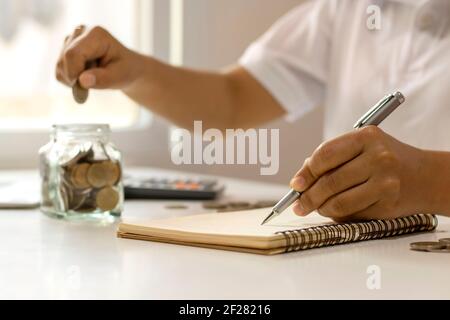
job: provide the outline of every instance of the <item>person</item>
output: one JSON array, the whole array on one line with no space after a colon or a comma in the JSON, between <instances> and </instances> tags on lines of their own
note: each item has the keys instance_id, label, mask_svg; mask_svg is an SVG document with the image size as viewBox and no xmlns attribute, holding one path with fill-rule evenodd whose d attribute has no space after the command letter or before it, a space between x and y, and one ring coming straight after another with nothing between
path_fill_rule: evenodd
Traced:
<instances>
[{"instance_id":1,"label":"person","mask_svg":"<svg viewBox=\"0 0 450 320\"><path fill-rule=\"evenodd\" d=\"M70 87L78 80L85 89L121 89L127 96L181 127L192 128L194 120L202 120L205 128L250 128L283 116L295 120L320 104L325 107L325 141L305 162L291 182L292 187L304 193L293 208L298 215L305 216L314 211L338 221L394 218L417 213L430 213L450 216L450 91L448 87L450 78L450 2L445 0L416 1L412 0L372 1L330 0L316 0L303 3L283 17L266 33L249 48L237 64L221 72L206 72L171 66L128 49L102 28L78 28L67 38L57 66L57 79ZM383 96L399 89L407 96L407 102L383 124L383 128L369 127L347 133L355 121ZM86 61L99 60L98 68L85 70ZM381 21L371 24L377 15Z\"/></svg>"}]
</instances>

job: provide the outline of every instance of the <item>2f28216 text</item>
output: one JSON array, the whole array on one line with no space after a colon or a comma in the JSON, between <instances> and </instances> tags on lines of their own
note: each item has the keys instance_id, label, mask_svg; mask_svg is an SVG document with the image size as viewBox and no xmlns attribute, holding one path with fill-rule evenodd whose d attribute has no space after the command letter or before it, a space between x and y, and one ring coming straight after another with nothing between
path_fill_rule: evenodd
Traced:
<instances>
[{"instance_id":1,"label":"2f28216 text","mask_svg":"<svg viewBox=\"0 0 450 320\"><path fill-rule=\"evenodd\" d=\"M179 308L179 315L183 316L202 316L208 318L213 318L216 316L250 316L254 315L256 316L267 315L271 315L271 305L245 305L233 304L218 306L203 306L191 305L187 304Z\"/></svg>"}]
</instances>

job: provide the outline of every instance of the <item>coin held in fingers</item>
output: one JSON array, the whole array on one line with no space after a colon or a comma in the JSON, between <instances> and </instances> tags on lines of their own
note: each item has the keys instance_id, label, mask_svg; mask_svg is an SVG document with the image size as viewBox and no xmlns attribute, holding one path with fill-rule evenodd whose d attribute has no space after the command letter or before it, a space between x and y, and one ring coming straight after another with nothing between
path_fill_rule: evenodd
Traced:
<instances>
[{"instance_id":1,"label":"coin held in fingers","mask_svg":"<svg viewBox=\"0 0 450 320\"><path fill-rule=\"evenodd\" d=\"M89 90L84 88L80 85L79 81L78 80L72 88L72 91L74 99L78 104L84 104L87 100L89 96Z\"/></svg>"},{"instance_id":2,"label":"coin held in fingers","mask_svg":"<svg viewBox=\"0 0 450 320\"><path fill-rule=\"evenodd\" d=\"M73 96L75 101L80 104L84 104L87 100L89 96L89 90L85 88L82 87L79 80L77 80L75 84L72 88ZM89 61L87 62L86 63L85 70L87 70L95 68L99 65L97 61Z\"/></svg>"}]
</instances>

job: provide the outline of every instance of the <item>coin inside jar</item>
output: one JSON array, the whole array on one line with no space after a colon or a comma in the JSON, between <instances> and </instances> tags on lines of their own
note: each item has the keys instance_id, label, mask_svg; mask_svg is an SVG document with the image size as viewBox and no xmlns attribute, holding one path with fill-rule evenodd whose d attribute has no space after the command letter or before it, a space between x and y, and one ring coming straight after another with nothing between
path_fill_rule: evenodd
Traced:
<instances>
[{"instance_id":1,"label":"coin inside jar","mask_svg":"<svg viewBox=\"0 0 450 320\"><path fill-rule=\"evenodd\" d=\"M92 164L87 172L87 180L92 187L98 188L102 188L107 186L111 186L115 185L120 178L121 173L119 165L108 161L101 162Z\"/></svg>"},{"instance_id":2,"label":"coin inside jar","mask_svg":"<svg viewBox=\"0 0 450 320\"><path fill-rule=\"evenodd\" d=\"M104 211L110 211L116 208L116 207L119 203L120 199L119 198L119 194L117 191L110 187L106 187L99 191L96 196L96 203L98 208Z\"/></svg>"},{"instance_id":3,"label":"coin inside jar","mask_svg":"<svg viewBox=\"0 0 450 320\"><path fill-rule=\"evenodd\" d=\"M119 164L111 161L107 161L102 164L105 166L105 170L109 173L106 176L106 185L109 186L113 186L117 184L121 177L121 169Z\"/></svg>"},{"instance_id":4,"label":"coin inside jar","mask_svg":"<svg viewBox=\"0 0 450 320\"><path fill-rule=\"evenodd\" d=\"M446 244L438 242L417 242L415 243L411 243L410 246L411 250L420 251L424 251L437 250L444 249L447 247Z\"/></svg>"},{"instance_id":5,"label":"coin inside jar","mask_svg":"<svg viewBox=\"0 0 450 320\"><path fill-rule=\"evenodd\" d=\"M76 192L72 194L72 195L70 198L70 209L76 211L78 210L85 205L87 200L89 197L89 192L80 193Z\"/></svg>"},{"instance_id":6,"label":"coin inside jar","mask_svg":"<svg viewBox=\"0 0 450 320\"><path fill-rule=\"evenodd\" d=\"M71 181L74 187L78 189L85 189L90 187L89 181L87 179L87 174L90 167L90 163L80 163L82 164L75 165L71 171L71 176L70 174Z\"/></svg>"}]
</instances>

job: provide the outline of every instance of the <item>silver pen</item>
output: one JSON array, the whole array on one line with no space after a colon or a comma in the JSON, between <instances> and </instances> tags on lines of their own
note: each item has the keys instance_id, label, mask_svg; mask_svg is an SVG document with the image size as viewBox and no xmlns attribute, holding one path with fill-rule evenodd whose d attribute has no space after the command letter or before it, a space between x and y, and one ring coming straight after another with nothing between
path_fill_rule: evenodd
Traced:
<instances>
[{"instance_id":1,"label":"silver pen","mask_svg":"<svg viewBox=\"0 0 450 320\"><path fill-rule=\"evenodd\" d=\"M380 101L363 116L354 126L355 129L357 129L368 126L377 126L402 104L405 102L405 98L402 93L398 92L394 93L385 97ZM292 189L289 193L285 196L274 206L270 215L263 221L262 226L279 215L293 204L297 200L301 197L301 192L298 192Z\"/></svg>"}]
</instances>

